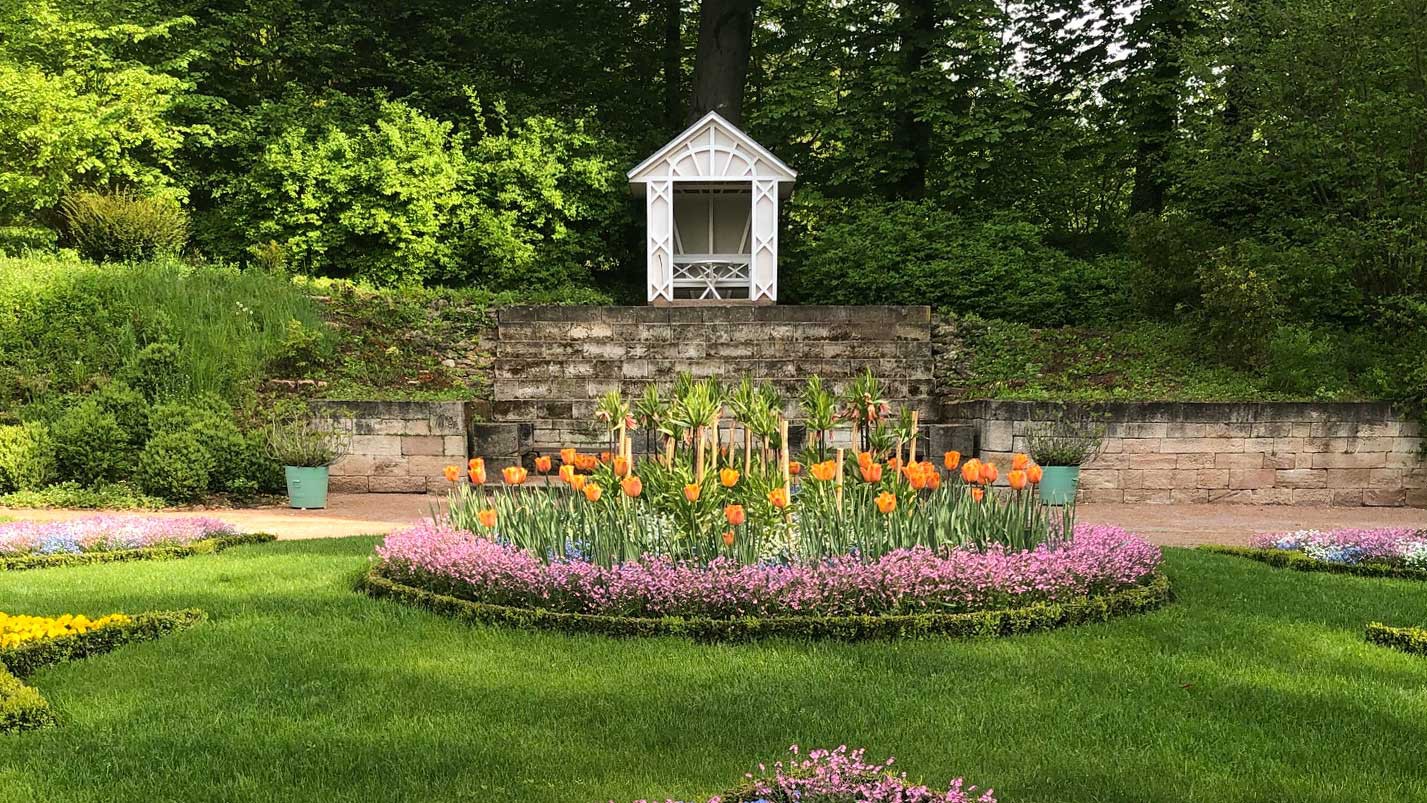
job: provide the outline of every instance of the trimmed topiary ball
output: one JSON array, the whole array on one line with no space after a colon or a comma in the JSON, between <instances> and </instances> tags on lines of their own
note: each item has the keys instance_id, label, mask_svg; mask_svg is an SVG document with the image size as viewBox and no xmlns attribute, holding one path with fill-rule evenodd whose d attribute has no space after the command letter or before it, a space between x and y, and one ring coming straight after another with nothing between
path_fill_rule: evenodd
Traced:
<instances>
[{"instance_id":1,"label":"trimmed topiary ball","mask_svg":"<svg viewBox=\"0 0 1427 803\"><path fill-rule=\"evenodd\" d=\"M32 422L21 425L0 426L0 492L35 490L48 484L55 478L56 466L54 447L48 428L40 422Z\"/></svg>"},{"instance_id":2,"label":"trimmed topiary ball","mask_svg":"<svg viewBox=\"0 0 1427 803\"><path fill-rule=\"evenodd\" d=\"M186 502L199 498L209 490L213 464L211 455L194 434L186 431L162 433L152 437L139 456L137 478L142 491L172 502Z\"/></svg>"},{"instance_id":3,"label":"trimmed topiary ball","mask_svg":"<svg viewBox=\"0 0 1427 803\"><path fill-rule=\"evenodd\" d=\"M50 426L59 478L89 485L126 479L131 475L133 451L129 436L113 414L104 411L94 399L86 399L60 415Z\"/></svg>"}]
</instances>

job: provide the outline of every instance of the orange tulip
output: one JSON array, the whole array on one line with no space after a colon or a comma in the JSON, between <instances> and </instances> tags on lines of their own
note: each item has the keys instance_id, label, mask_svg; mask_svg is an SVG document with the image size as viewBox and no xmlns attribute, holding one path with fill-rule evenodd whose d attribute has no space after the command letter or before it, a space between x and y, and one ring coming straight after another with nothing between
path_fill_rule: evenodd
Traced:
<instances>
[{"instance_id":1,"label":"orange tulip","mask_svg":"<svg viewBox=\"0 0 1427 803\"><path fill-rule=\"evenodd\" d=\"M873 458L871 452L859 452L857 459L859 466L865 466L873 463Z\"/></svg>"},{"instance_id":2,"label":"orange tulip","mask_svg":"<svg viewBox=\"0 0 1427 803\"><path fill-rule=\"evenodd\" d=\"M722 541L726 547L731 547L734 545L735 535L732 530L726 530L722 536Z\"/></svg>"},{"instance_id":3,"label":"orange tulip","mask_svg":"<svg viewBox=\"0 0 1427 803\"><path fill-rule=\"evenodd\" d=\"M495 527L497 520L497 512L494 508L489 508L478 511L478 522L485 528L490 529Z\"/></svg>"},{"instance_id":4,"label":"orange tulip","mask_svg":"<svg viewBox=\"0 0 1427 803\"><path fill-rule=\"evenodd\" d=\"M471 457L468 462L468 470L484 469L485 462L483 458L479 457Z\"/></svg>"},{"instance_id":5,"label":"orange tulip","mask_svg":"<svg viewBox=\"0 0 1427 803\"><path fill-rule=\"evenodd\" d=\"M502 469L502 477L505 483L511 485L521 485L526 481L528 474L527 470L520 466L513 465Z\"/></svg>"},{"instance_id":6,"label":"orange tulip","mask_svg":"<svg viewBox=\"0 0 1427 803\"><path fill-rule=\"evenodd\" d=\"M599 461L606 464L610 463L612 458L612 453L609 451L602 451L599 455Z\"/></svg>"},{"instance_id":7,"label":"orange tulip","mask_svg":"<svg viewBox=\"0 0 1427 803\"><path fill-rule=\"evenodd\" d=\"M552 469L552 458L549 456L539 456L534 460L534 465L537 472L541 474L546 474Z\"/></svg>"},{"instance_id":8,"label":"orange tulip","mask_svg":"<svg viewBox=\"0 0 1427 803\"><path fill-rule=\"evenodd\" d=\"M919 466L913 465L906 467L903 471L904 475L911 487L915 490L921 490L925 488L927 483L926 476Z\"/></svg>"},{"instance_id":9,"label":"orange tulip","mask_svg":"<svg viewBox=\"0 0 1427 803\"><path fill-rule=\"evenodd\" d=\"M903 462L900 457L895 457L888 460L886 464L887 469L895 473L901 470Z\"/></svg>"},{"instance_id":10,"label":"orange tulip","mask_svg":"<svg viewBox=\"0 0 1427 803\"><path fill-rule=\"evenodd\" d=\"M445 479L449 482L454 483L457 481L461 474L460 466L450 465L445 467L444 472Z\"/></svg>"},{"instance_id":11,"label":"orange tulip","mask_svg":"<svg viewBox=\"0 0 1427 803\"><path fill-rule=\"evenodd\" d=\"M1027 472L1023 470L1012 470L1007 474L1008 483L1013 490L1020 491L1025 488L1028 481Z\"/></svg>"},{"instance_id":12,"label":"orange tulip","mask_svg":"<svg viewBox=\"0 0 1427 803\"><path fill-rule=\"evenodd\" d=\"M560 480L568 484L572 483L575 476L575 465L568 463L563 463L560 468L558 474Z\"/></svg>"},{"instance_id":13,"label":"orange tulip","mask_svg":"<svg viewBox=\"0 0 1427 803\"><path fill-rule=\"evenodd\" d=\"M561 449L559 453L562 464L574 464L577 457L577 452L575 448L571 447L566 447Z\"/></svg>"},{"instance_id":14,"label":"orange tulip","mask_svg":"<svg viewBox=\"0 0 1427 803\"><path fill-rule=\"evenodd\" d=\"M813 479L824 482L832 480L835 476L837 467L835 460L829 460L811 465L811 474Z\"/></svg>"},{"instance_id":15,"label":"orange tulip","mask_svg":"<svg viewBox=\"0 0 1427 803\"><path fill-rule=\"evenodd\" d=\"M590 502L596 502L601 498L602 490L598 484L590 482L584 485L583 489L583 493L586 499Z\"/></svg>"},{"instance_id":16,"label":"orange tulip","mask_svg":"<svg viewBox=\"0 0 1427 803\"><path fill-rule=\"evenodd\" d=\"M595 468L597 461L595 455L583 454L576 454L574 463L577 469L584 471L591 471Z\"/></svg>"},{"instance_id":17,"label":"orange tulip","mask_svg":"<svg viewBox=\"0 0 1427 803\"><path fill-rule=\"evenodd\" d=\"M881 481L883 472L883 465L875 463L872 463L860 466L860 472L864 481L868 483L877 483Z\"/></svg>"},{"instance_id":18,"label":"orange tulip","mask_svg":"<svg viewBox=\"0 0 1427 803\"><path fill-rule=\"evenodd\" d=\"M622 477L629 473L630 467L628 459L622 456L614 457L613 464L613 469L615 476Z\"/></svg>"},{"instance_id":19,"label":"orange tulip","mask_svg":"<svg viewBox=\"0 0 1427 803\"><path fill-rule=\"evenodd\" d=\"M961 462L961 452L954 450L944 452L943 464L947 470L955 470Z\"/></svg>"},{"instance_id":20,"label":"orange tulip","mask_svg":"<svg viewBox=\"0 0 1427 803\"><path fill-rule=\"evenodd\" d=\"M875 502L880 512L884 514L890 514L896 509L897 501L896 496L886 491L884 491L876 497Z\"/></svg>"},{"instance_id":21,"label":"orange tulip","mask_svg":"<svg viewBox=\"0 0 1427 803\"><path fill-rule=\"evenodd\" d=\"M1037 485L1041 481L1043 474L1043 470L1041 466L1032 462L1027 469L1027 477L1030 484Z\"/></svg>"},{"instance_id":22,"label":"orange tulip","mask_svg":"<svg viewBox=\"0 0 1427 803\"><path fill-rule=\"evenodd\" d=\"M719 479L722 486L726 488L733 488L738 482L741 474L736 470L732 468L722 468L719 473Z\"/></svg>"},{"instance_id":23,"label":"orange tulip","mask_svg":"<svg viewBox=\"0 0 1427 803\"><path fill-rule=\"evenodd\" d=\"M780 509L786 508L789 503L789 497L787 488L783 487L778 487L769 492L768 498L773 507Z\"/></svg>"},{"instance_id":24,"label":"orange tulip","mask_svg":"<svg viewBox=\"0 0 1427 803\"><path fill-rule=\"evenodd\" d=\"M927 483L927 488L930 490L936 490L941 486L942 478L940 473L934 469L926 473Z\"/></svg>"},{"instance_id":25,"label":"orange tulip","mask_svg":"<svg viewBox=\"0 0 1427 803\"><path fill-rule=\"evenodd\" d=\"M479 485L484 484L487 479L486 470L483 459L478 463L473 459L469 472L470 481L474 484Z\"/></svg>"},{"instance_id":26,"label":"orange tulip","mask_svg":"<svg viewBox=\"0 0 1427 803\"><path fill-rule=\"evenodd\" d=\"M998 470L994 463L988 463L981 464L979 471L980 479L983 484L989 484L994 483L998 476Z\"/></svg>"},{"instance_id":27,"label":"orange tulip","mask_svg":"<svg viewBox=\"0 0 1427 803\"><path fill-rule=\"evenodd\" d=\"M980 474L981 464L979 460L975 458L971 458L964 463L961 468L961 474L964 481L968 483L975 484L980 482Z\"/></svg>"},{"instance_id":28,"label":"orange tulip","mask_svg":"<svg viewBox=\"0 0 1427 803\"><path fill-rule=\"evenodd\" d=\"M798 461L789 461L789 475L796 476L800 475L802 467L801 463Z\"/></svg>"},{"instance_id":29,"label":"orange tulip","mask_svg":"<svg viewBox=\"0 0 1427 803\"><path fill-rule=\"evenodd\" d=\"M733 504L725 507L724 511L724 515L729 524L735 527L742 525L746 520L746 513L743 505Z\"/></svg>"},{"instance_id":30,"label":"orange tulip","mask_svg":"<svg viewBox=\"0 0 1427 803\"><path fill-rule=\"evenodd\" d=\"M588 479L586 475L578 474L573 474L569 482L573 490L581 492L586 485Z\"/></svg>"},{"instance_id":31,"label":"orange tulip","mask_svg":"<svg viewBox=\"0 0 1427 803\"><path fill-rule=\"evenodd\" d=\"M981 502L984 497L984 492L982 488L978 487L971 488L972 499L976 502Z\"/></svg>"},{"instance_id":32,"label":"orange tulip","mask_svg":"<svg viewBox=\"0 0 1427 803\"><path fill-rule=\"evenodd\" d=\"M1028 455L1024 453L1016 453L1012 455L1011 470L1025 470L1028 466L1030 462Z\"/></svg>"},{"instance_id":33,"label":"orange tulip","mask_svg":"<svg viewBox=\"0 0 1427 803\"><path fill-rule=\"evenodd\" d=\"M683 486L683 494L685 498L690 504L698 501L701 495L701 485L693 483Z\"/></svg>"},{"instance_id":34,"label":"orange tulip","mask_svg":"<svg viewBox=\"0 0 1427 803\"><path fill-rule=\"evenodd\" d=\"M632 475L621 480L621 488L624 494L631 498L635 498L639 497L642 491L642 480L637 476Z\"/></svg>"}]
</instances>

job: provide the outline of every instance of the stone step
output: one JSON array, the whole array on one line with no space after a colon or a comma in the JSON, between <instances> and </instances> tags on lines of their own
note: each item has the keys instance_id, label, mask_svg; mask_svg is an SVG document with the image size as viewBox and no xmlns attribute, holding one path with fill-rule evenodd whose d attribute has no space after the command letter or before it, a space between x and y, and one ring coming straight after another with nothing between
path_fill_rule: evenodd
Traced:
<instances>
[{"instance_id":1,"label":"stone step","mask_svg":"<svg viewBox=\"0 0 1427 803\"><path fill-rule=\"evenodd\" d=\"M770 306L700 304L696 305L661 307L655 306L520 306L504 308L497 313L499 323L534 322L554 323L561 322L623 324L647 323L660 324L737 323L744 322L807 323L848 322L866 326L880 326L902 323L930 325L930 306L812 306L790 305Z\"/></svg>"},{"instance_id":2,"label":"stone step","mask_svg":"<svg viewBox=\"0 0 1427 803\"><path fill-rule=\"evenodd\" d=\"M597 320L573 321L502 321L496 330L499 341L534 340L560 344L580 340L607 340L619 342L662 342L751 343L761 341L792 342L815 341L915 341L930 342L930 327L922 323L889 322L870 324L847 322L747 322L676 324L639 323L623 324Z\"/></svg>"},{"instance_id":3,"label":"stone step","mask_svg":"<svg viewBox=\"0 0 1427 803\"><path fill-rule=\"evenodd\" d=\"M658 359L864 359L909 358L927 361L930 371L931 343L924 341L870 340L785 341L762 339L749 342L712 342L699 340L677 341L627 341L596 339L558 341L542 340L503 340L496 343L497 361L517 360L582 359L623 360Z\"/></svg>"},{"instance_id":4,"label":"stone step","mask_svg":"<svg viewBox=\"0 0 1427 803\"><path fill-rule=\"evenodd\" d=\"M498 383L504 380L576 379L671 379L684 370L696 376L716 376L731 383L747 376L757 381L781 380L818 374L837 390L868 369L881 380L931 378L930 362L918 359L848 359L830 360L802 358L777 360L763 359L674 360L650 359L602 360L598 359L500 359L494 367L493 377Z\"/></svg>"},{"instance_id":5,"label":"stone step","mask_svg":"<svg viewBox=\"0 0 1427 803\"><path fill-rule=\"evenodd\" d=\"M645 388L652 384L666 390L672 385L673 376L655 381L645 379L557 378L513 379L495 379L493 398L495 402L528 400L593 401L613 390L620 390L627 399L632 399L643 393ZM917 398L929 396L932 390L932 380L928 378L881 378L881 388L887 398ZM753 377L758 381L771 383L786 396L792 397L802 390L805 382L802 374L792 377ZM735 377L727 377L731 382Z\"/></svg>"}]
</instances>

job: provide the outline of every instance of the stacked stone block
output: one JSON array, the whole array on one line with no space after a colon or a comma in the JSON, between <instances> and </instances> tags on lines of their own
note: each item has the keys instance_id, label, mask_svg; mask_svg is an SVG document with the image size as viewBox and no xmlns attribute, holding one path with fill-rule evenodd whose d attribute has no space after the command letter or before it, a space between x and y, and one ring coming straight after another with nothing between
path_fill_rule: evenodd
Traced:
<instances>
[{"instance_id":1,"label":"stacked stone block","mask_svg":"<svg viewBox=\"0 0 1427 803\"><path fill-rule=\"evenodd\" d=\"M469 405L464 402L351 402L336 401L324 403L327 411L353 428L351 452L333 465L331 471L331 491L351 493L412 493L443 492L448 485L444 477L445 465L465 465L468 454Z\"/></svg>"},{"instance_id":2,"label":"stacked stone block","mask_svg":"<svg viewBox=\"0 0 1427 803\"><path fill-rule=\"evenodd\" d=\"M1107 431L1104 453L1082 468L1080 498L1090 502L1308 504L1399 506L1427 506L1427 465L1419 458L1420 432L1418 424L1383 403L1115 403L1086 409L1105 419ZM1058 409L1055 405L1021 402L973 401L944 404L943 420L975 426L981 457L1008 463L1011 452L1026 450L1025 432L1036 422L1052 420Z\"/></svg>"},{"instance_id":3,"label":"stacked stone block","mask_svg":"<svg viewBox=\"0 0 1427 803\"><path fill-rule=\"evenodd\" d=\"M819 374L834 391L868 368L881 380L889 402L921 409L925 421L933 419L929 307L858 307L693 305L668 307L514 307L500 311L493 383L492 421L473 429L473 452L500 460L566 447L595 448L604 441L592 418L599 397L615 388L632 400L652 384L667 392L680 371L733 383L745 375L777 386L788 400L786 415L796 417L795 398L809 375Z\"/></svg>"}]
</instances>

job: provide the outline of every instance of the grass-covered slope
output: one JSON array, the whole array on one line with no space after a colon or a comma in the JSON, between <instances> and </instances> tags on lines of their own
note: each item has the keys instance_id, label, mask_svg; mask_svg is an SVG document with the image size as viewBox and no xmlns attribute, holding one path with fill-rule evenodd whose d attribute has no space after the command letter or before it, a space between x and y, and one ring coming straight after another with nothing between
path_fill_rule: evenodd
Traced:
<instances>
[{"instance_id":1,"label":"grass-covered slope","mask_svg":"<svg viewBox=\"0 0 1427 803\"><path fill-rule=\"evenodd\" d=\"M932 781L962 775L995 787L1001 799L1020 803L1291 800L1318 803L1413 800L1427 798L1427 783L1416 751L1427 717L1427 661L1363 642L1363 621L1414 621L1427 602L1422 583L1279 571L1255 562L1191 551L1166 550L1177 603L1146 616L1010 639L843 644L774 640L748 645L704 645L677 638L625 640L468 626L419 610L354 594L351 585L368 563L372 538L249 546L181 562L110 565L0 575L0 600L27 612L204 608L211 623L186 635L78 663L50 667L33 675L65 727L0 739L0 801L208 799L221 788L223 800L462 800L584 803L713 793L789 745L863 744Z\"/></svg>"}]
</instances>

